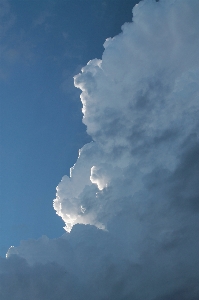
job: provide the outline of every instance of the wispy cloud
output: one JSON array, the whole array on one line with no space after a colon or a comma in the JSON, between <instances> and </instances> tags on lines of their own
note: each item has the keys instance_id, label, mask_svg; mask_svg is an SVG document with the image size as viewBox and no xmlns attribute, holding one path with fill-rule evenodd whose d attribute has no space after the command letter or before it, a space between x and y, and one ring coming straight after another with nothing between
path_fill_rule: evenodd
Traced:
<instances>
[{"instance_id":1,"label":"wispy cloud","mask_svg":"<svg viewBox=\"0 0 199 300\"><path fill-rule=\"evenodd\" d=\"M13 27L15 21L15 17L10 11L10 6L8 1L6 0L1 0L0 3L0 36L2 40L4 38L7 31L12 27Z\"/></svg>"},{"instance_id":2,"label":"wispy cloud","mask_svg":"<svg viewBox=\"0 0 199 300\"><path fill-rule=\"evenodd\" d=\"M42 26L44 26L46 29L50 27L49 26L47 19L48 20L52 15L53 14L48 11L44 11L35 19L34 19L33 23L33 27Z\"/></svg>"},{"instance_id":3,"label":"wispy cloud","mask_svg":"<svg viewBox=\"0 0 199 300\"><path fill-rule=\"evenodd\" d=\"M9 1L5 0L1 0L0 3L0 79L7 80L12 72L13 67L18 63L24 63L28 65L30 62L34 61L34 55L35 57L34 49L35 45L30 41L28 37L28 33L22 28L17 25L18 17L11 11L11 7Z\"/></svg>"}]
</instances>

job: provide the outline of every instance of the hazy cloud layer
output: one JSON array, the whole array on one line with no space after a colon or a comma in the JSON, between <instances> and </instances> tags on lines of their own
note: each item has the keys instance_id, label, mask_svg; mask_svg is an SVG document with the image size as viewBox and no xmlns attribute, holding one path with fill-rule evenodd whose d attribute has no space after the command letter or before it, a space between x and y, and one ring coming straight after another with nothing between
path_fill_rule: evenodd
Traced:
<instances>
[{"instance_id":1,"label":"hazy cloud layer","mask_svg":"<svg viewBox=\"0 0 199 300\"><path fill-rule=\"evenodd\" d=\"M158 1L149 0L141 2L133 10L133 22L123 25L123 32L112 39L107 39L104 45L105 49L101 60L96 59L89 62L75 78L75 86L82 90L81 99L83 104L84 122L94 142L84 146L80 151L78 161L72 169L70 178L65 175L57 188L57 196L53 203L57 213L66 222L66 230L71 232L53 241L44 236L37 241L31 240L21 242L21 246L9 248L7 259L0 259L0 294L2 300L14 299L96 299L171 300L175 299L194 300L199 299L199 243L198 236L199 190L198 186L199 170L198 126L199 32L199 2L195 0L175 0Z\"/></svg>"}]
</instances>

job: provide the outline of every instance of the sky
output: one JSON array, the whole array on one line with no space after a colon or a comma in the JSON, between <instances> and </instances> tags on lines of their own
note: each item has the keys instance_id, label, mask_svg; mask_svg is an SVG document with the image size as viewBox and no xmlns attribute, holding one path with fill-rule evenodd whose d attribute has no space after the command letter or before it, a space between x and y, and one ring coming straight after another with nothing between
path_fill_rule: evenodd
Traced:
<instances>
[{"instance_id":1,"label":"sky","mask_svg":"<svg viewBox=\"0 0 199 300\"><path fill-rule=\"evenodd\" d=\"M82 123L81 103L79 98L80 92L74 87L73 78L89 60L102 55L104 42L107 37L112 37L120 32L123 23L132 19L132 8L135 4L134 0L116 1L104 1L60 0L56 1L46 0L0 0L1 57L0 72L0 108L1 126L0 139L1 143L0 168L0 255L4 257L10 245L19 245L21 239L38 238L43 235L53 238L58 237L64 233L62 220L56 216L52 203L56 192L56 187L64 174L69 175L69 171L76 161L79 149L85 144L92 140L86 133L86 128Z\"/></svg>"},{"instance_id":2,"label":"sky","mask_svg":"<svg viewBox=\"0 0 199 300\"><path fill-rule=\"evenodd\" d=\"M0 68L1 102L1 244L0 271L0 295L2 300L64 299L129 300L197 300L199 296L199 241L198 236L199 218L199 184L198 112L199 96L199 18L199 0L146 0L139 3L132 1L5 1L1 2L1 64Z\"/></svg>"}]
</instances>

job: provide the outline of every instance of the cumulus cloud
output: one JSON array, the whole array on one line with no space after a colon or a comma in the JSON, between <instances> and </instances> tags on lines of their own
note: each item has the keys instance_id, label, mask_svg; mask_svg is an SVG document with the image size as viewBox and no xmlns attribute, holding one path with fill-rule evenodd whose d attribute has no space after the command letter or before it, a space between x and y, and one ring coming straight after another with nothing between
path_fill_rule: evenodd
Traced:
<instances>
[{"instance_id":1,"label":"cumulus cloud","mask_svg":"<svg viewBox=\"0 0 199 300\"><path fill-rule=\"evenodd\" d=\"M141 2L133 8L133 22L124 24L122 28L122 33L112 39L107 39L104 45L105 49L101 60L95 59L89 62L75 78L75 86L82 90L81 99L83 106L83 121L93 141L80 150L78 160L71 170L70 177L64 176L57 188L57 194L53 204L56 212L66 223L66 235L54 240L43 237L37 241L23 241L20 246L10 248L6 259L1 259L1 299L62 299L125 299L170 300L174 299L195 300L199 297L198 217L199 209L198 199L199 191L197 179L199 174L198 122L199 34L199 2L195 0L171 0L159 1L149 0ZM52 289L58 286L58 293Z\"/></svg>"}]
</instances>

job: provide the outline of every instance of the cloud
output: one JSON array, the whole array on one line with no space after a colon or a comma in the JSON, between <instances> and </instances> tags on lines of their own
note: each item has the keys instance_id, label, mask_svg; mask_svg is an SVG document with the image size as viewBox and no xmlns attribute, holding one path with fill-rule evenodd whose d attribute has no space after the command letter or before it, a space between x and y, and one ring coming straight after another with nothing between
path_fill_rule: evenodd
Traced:
<instances>
[{"instance_id":1,"label":"cloud","mask_svg":"<svg viewBox=\"0 0 199 300\"><path fill-rule=\"evenodd\" d=\"M134 299L161 300L174 299L195 300L199 298L198 216L199 210L198 201L199 192L197 180L199 174L198 121L198 90L199 40L198 25L199 2L195 0L179 0L155 1L141 1L133 10L133 22L124 24L122 28L122 33L112 39L107 39L104 45L105 49L101 60L95 59L89 62L75 78L75 86L82 90L81 99L83 106L83 121L93 141L80 150L78 160L71 170L70 177L64 176L57 188L57 194L53 204L56 212L66 223L66 233L60 238L53 240L43 237L38 240L22 241L19 247L13 247L8 250L7 259L2 259L0 268L1 276L1 299L71 299Z\"/></svg>"},{"instance_id":2,"label":"cloud","mask_svg":"<svg viewBox=\"0 0 199 300\"><path fill-rule=\"evenodd\" d=\"M46 20L53 15L47 11L45 11L43 12L33 21L33 25L34 27L39 26L45 25L45 28L47 25L47 29L49 25L47 24Z\"/></svg>"},{"instance_id":3,"label":"cloud","mask_svg":"<svg viewBox=\"0 0 199 300\"><path fill-rule=\"evenodd\" d=\"M10 8L9 2L6 0L0 0L0 41L1 47L0 51L1 59L0 76L0 80L5 80L7 76L7 72L4 66L4 61L7 60L12 60L12 58L15 54L14 49L10 49L6 43L5 44L6 37L8 33L12 28L15 23L15 16L11 13Z\"/></svg>"},{"instance_id":4,"label":"cloud","mask_svg":"<svg viewBox=\"0 0 199 300\"><path fill-rule=\"evenodd\" d=\"M36 299L40 300L45 299L59 299L59 300L67 298L72 300L77 299L77 295L79 292L84 293L81 290L81 286L77 289L78 284L78 280L71 275L61 266L55 263L51 263L43 264L38 263L32 267L28 265L25 259L13 255L9 260L0 259L0 265L2 274L0 274L1 288L0 294L2 299L17 299L21 300L30 299Z\"/></svg>"},{"instance_id":5,"label":"cloud","mask_svg":"<svg viewBox=\"0 0 199 300\"><path fill-rule=\"evenodd\" d=\"M35 55L34 50L35 46L30 40L27 33L27 28L24 29L20 27L18 23L19 19L18 16L13 13L11 8L10 1L6 0L0 0L0 60L0 80L7 81L10 77L15 66L19 64L23 64L28 65L35 60Z\"/></svg>"},{"instance_id":6,"label":"cloud","mask_svg":"<svg viewBox=\"0 0 199 300\"><path fill-rule=\"evenodd\" d=\"M8 1L6 0L1 0L0 3L0 18L1 16L0 25L0 30L1 38L2 40L5 36L8 30L13 26L15 21L15 17L10 11L10 6Z\"/></svg>"}]
</instances>

